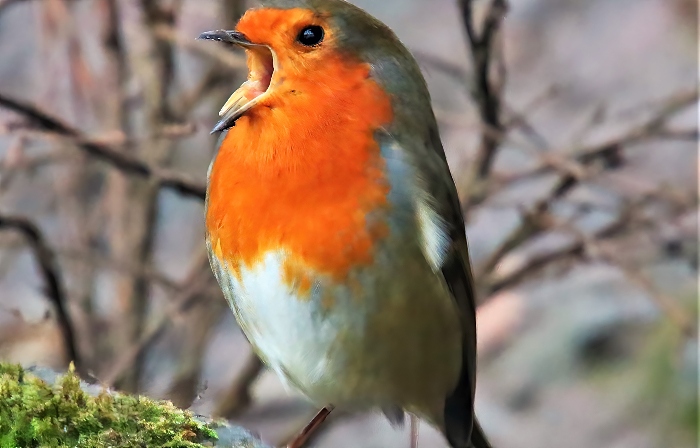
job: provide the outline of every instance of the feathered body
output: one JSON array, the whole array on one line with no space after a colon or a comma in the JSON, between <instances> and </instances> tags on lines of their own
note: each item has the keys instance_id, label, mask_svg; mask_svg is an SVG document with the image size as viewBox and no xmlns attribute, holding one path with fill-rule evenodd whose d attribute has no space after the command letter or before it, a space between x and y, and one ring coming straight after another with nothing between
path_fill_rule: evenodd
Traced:
<instances>
[{"instance_id":1,"label":"feathered body","mask_svg":"<svg viewBox=\"0 0 700 448\"><path fill-rule=\"evenodd\" d=\"M243 16L236 31L258 46L248 48L252 87L260 85L256 67L264 71L259 52L272 51L275 69L266 92L225 132L209 173L206 219L207 241L212 269L244 333L263 360L289 384L320 405L332 405L352 409L402 409L421 416L444 431L453 447L467 447L472 429L475 370L475 315L473 291L464 227L455 189L441 146L427 88L414 59L387 27L352 5L339 0L275 0ZM325 40L316 49L286 48L309 22L325 28Z\"/></svg>"}]
</instances>

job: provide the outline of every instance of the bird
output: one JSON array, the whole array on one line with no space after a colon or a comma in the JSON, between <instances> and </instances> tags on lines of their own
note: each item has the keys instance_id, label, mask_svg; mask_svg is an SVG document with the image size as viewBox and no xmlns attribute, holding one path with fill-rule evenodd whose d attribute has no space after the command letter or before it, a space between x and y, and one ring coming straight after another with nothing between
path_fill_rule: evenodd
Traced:
<instances>
[{"instance_id":1,"label":"bird","mask_svg":"<svg viewBox=\"0 0 700 448\"><path fill-rule=\"evenodd\" d=\"M245 50L249 77L225 102L212 133L219 134L216 152L208 171L205 213L205 238L211 268L242 330L257 355L289 388L298 391L322 410L288 446L301 447L331 411L382 412L393 425L401 425L407 414L438 429L452 448L491 448L474 414L476 374L476 300L462 209L441 141L427 85L416 60L389 27L360 8L343 0L264 0L241 17L233 30L204 31L198 38Z\"/></svg>"}]
</instances>

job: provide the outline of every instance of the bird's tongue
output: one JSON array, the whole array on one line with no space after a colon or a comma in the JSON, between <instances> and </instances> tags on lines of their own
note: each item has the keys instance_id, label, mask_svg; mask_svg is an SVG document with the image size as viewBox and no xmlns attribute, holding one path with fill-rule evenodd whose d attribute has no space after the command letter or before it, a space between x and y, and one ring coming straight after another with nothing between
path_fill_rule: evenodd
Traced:
<instances>
[{"instance_id":1,"label":"bird's tongue","mask_svg":"<svg viewBox=\"0 0 700 448\"><path fill-rule=\"evenodd\" d=\"M266 48L262 49L248 50L248 59L249 73L248 80L239 87L228 99L222 108L219 113L221 119L212 132L220 131L226 128L232 126L236 119L240 116L254 104L256 99L265 93L269 89L274 70L273 58L270 50Z\"/></svg>"},{"instance_id":2,"label":"bird's tongue","mask_svg":"<svg viewBox=\"0 0 700 448\"><path fill-rule=\"evenodd\" d=\"M269 80L267 84L261 80L249 80L242 84L240 88L235 91L228 99L218 114L222 116L235 109L239 109L243 106L264 93L269 85Z\"/></svg>"}]
</instances>

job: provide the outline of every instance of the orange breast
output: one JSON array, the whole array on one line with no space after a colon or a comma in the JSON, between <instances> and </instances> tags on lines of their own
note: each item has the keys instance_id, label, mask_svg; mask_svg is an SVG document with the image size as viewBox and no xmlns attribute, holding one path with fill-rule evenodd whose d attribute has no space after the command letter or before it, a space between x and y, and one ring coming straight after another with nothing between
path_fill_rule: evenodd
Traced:
<instances>
[{"instance_id":1,"label":"orange breast","mask_svg":"<svg viewBox=\"0 0 700 448\"><path fill-rule=\"evenodd\" d=\"M240 118L224 139L210 174L206 226L214 253L239 275L241 266L252 266L269 252L283 250L289 254L284 271L289 282L295 281L300 289L309 290L311 273L323 273L340 280L355 266L371 263L375 243L388 232L380 215L386 210L389 188L384 175L384 164L373 133L392 119L391 103L387 95L369 76L369 67L365 64L347 62L338 56L324 63L324 73L286 75L260 103Z\"/></svg>"}]
</instances>

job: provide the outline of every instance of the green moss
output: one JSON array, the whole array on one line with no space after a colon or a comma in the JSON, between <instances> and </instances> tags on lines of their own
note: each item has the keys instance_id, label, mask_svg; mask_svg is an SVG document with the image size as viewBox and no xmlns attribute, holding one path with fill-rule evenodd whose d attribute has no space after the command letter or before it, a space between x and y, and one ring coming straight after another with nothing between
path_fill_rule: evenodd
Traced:
<instances>
[{"instance_id":1,"label":"green moss","mask_svg":"<svg viewBox=\"0 0 700 448\"><path fill-rule=\"evenodd\" d=\"M119 447L197 447L210 446L217 438L216 433L211 426L197 421L190 412L177 409L171 403L103 391L95 397L82 391L79 378L71 371L59 379L54 385L50 385L26 372L20 366L0 363L0 448L29 447L82 447L86 448Z\"/></svg>"},{"instance_id":2,"label":"green moss","mask_svg":"<svg viewBox=\"0 0 700 448\"><path fill-rule=\"evenodd\" d=\"M697 339L688 340L687 336L683 335L677 326L668 321L664 321L650 334L648 343L639 359L639 364L643 367L638 399L639 410L649 410L649 414L655 414L661 426L661 436L667 439L671 439L675 442L666 446L696 445L699 412L698 408L697 359Z\"/></svg>"},{"instance_id":3,"label":"green moss","mask_svg":"<svg viewBox=\"0 0 700 448\"><path fill-rule=\"evenodd\" d=\"M591 377L595 384L602 388L615 406L620 406L628 423L636 424L643 422L645 430L654 435L657 446L680 448L698 446L698 427L700 415L698 405L698 367L697 360L698 340L696 335L690 336L683 333L676 322L662 315L659 320L640 327L636 333L630 334L634 339L633 349L628 356L606 366L599 366ZM679 301L690 316L697 316L697 300L694 295L685 300L681 297Z\"/></svg>"}]
</instances>

